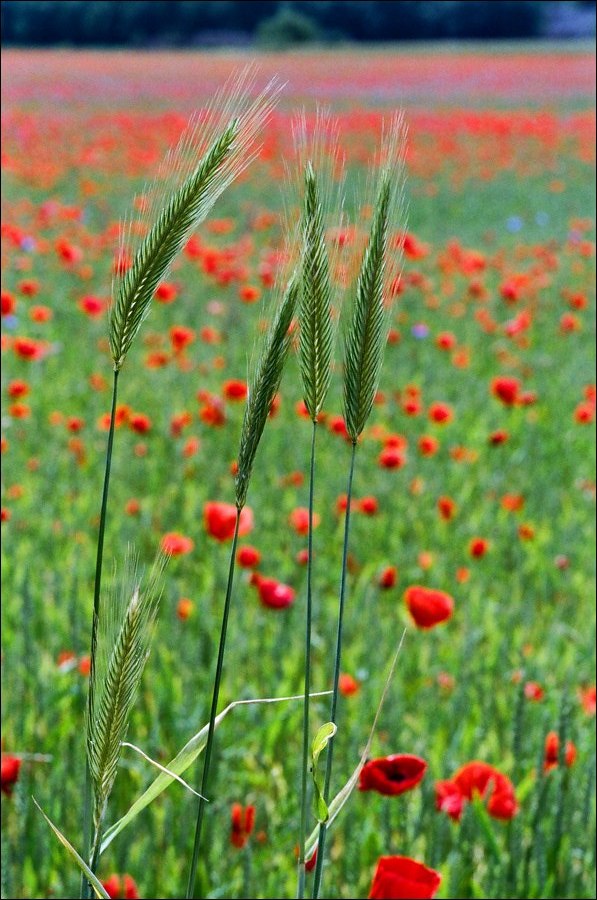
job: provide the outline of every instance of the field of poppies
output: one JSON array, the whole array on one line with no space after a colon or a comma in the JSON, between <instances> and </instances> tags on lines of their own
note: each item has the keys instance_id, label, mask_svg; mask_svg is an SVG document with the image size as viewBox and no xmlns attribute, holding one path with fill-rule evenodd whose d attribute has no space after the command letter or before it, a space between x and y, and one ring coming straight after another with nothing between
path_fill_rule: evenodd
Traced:
<instances>
[{"instance_id":1,"label":"field of poppies","mask_svg":"<svg viewBox=\"0 0 597 900\"><path fill-rule=\"evenodd\" d=\"M289 205L288 175L297 165L292 123L303 108L308 132L322 103L333 111L346 164L345 220L327 233L349 308L361 251L374 217L366 187L377 171L379 137L398 107L407 121L405 214L389 225L391 317L381 378L358 447L351 497L347 499L351 446L343 399L344 323L340 326L329 392L319 419L312 522L309 530L309 467L312 427L302 385L297 318L280 386L273 399L241 516L218 712L237 700L295 697L277 704L238 704L217 724L195 897L295 897L300 836L307 562L312 582L311 691L332 690L345 520L350 511L337 732L313 769L335 748L330 798L349 799L327 828L320 897L585 898L595 897L595 466L595 56L590 50L563 48L421 49L269 54L258 60L257 88L276 73L286 85L260 135L257 154L186 242L154 299L119 376L104 553L105 587L133 545L147 570L160 547L168 556L153 638L106 813L105 828L118 821L208 720L235 518L235 479L248 382L272 315L287 257L282 238ZM9 50L2 56L2 897L79 897L80 873L33 800L81 855L86 845L86 712L98 529L111 410L112 360L107 324L110 298L132 264L118 244L121 219L144 211L149 184L189 119L247 59L232 53L110 53ZM112 836L96 867L104 897L184 897L194 840L203 755L196 755L181 776ZM328 695L311 698L310 740L330 718ZM308 843L305 896L311 896L317 853ZM323 815L309 800L307 835Z\"/></svg>"}]
</instances>

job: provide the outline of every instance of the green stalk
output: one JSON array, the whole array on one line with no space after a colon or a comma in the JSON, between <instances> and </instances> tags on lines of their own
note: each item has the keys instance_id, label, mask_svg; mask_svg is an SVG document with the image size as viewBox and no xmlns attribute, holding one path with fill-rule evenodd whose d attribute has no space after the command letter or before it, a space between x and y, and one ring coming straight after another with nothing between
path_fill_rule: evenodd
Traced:
<instances>
[{"instance_id":1,"label":"green stalk","mask_svg":"<svg viewBox=\"0 0 597 900\"><path fill-rule=\"evenodd\" d=\"M114 369L110 424L107 447L98 536L94 588L94 598L90 650L90 666L88 700L87 707L88 721L91 722L92 702L92 688L96 662L97 636L100 606L104 540L114 435L119 370ZM84 795L84 833L85 849L84 858L89 858L93 826L91 822L92 790L91 775L86 754L86 769ZM85 899L91 897L91 886L83 875L81 885L81 898ZM95 869L91 867L95 874Z\"/></svg>"},{"instance_id":2,"label":"green stalk","mask_svg":"<svg viewBox=\"0 0 597 900\"><path fill-rule=\"evenodd\" d=\"M341 579L337 631L333 687L331 706L330 721L336 724L337 712L339 678L340 674L344 608L345 604L348 546L352 492L357 442L353 440L348 482L347 501L343 546ZM321 883L327 825L322 822L319 829L319 835L317 847L317 855L312 898L318 900ZM324 789L323 794L325 802L329 804L329 793L332 769L334 741L329 742L327 749Z\"/></svg>"},{"instance_id":3,"label":"green stalk","mask_svg":"<svg viewBox=\"0 0 597 900\"><path fill-rule=\"evenodd\" d=\"M313 522L315 452L317 419L313 418L310 464L308 530L307 591L305 641L303 728L303 744L301 790L300 827L297 898L301 900L304 896L306 874L305 863L305 852L307 821L309 758L310 706L311 654L312 612L312 558L313 542L312 538Z\"/></svg>"},{"instance_id":4,"label":"green stalk","mask_svg":"<svg viewBox=\"0 0 597 900\"><path fill-rule=\"evenodd\" d=\"M233 581L235 568L236 552L240 522L240 515L242 507L237 506L235 528L232 543L227 586L225 602L223 611L216 669L213 692L200 793L202 795L199 800L192 861L185 897L189 900L195 896L194 890L205 807L215 729L215 725L223 667L228 621L231 603Z\"/></svg>"}]
</instances>

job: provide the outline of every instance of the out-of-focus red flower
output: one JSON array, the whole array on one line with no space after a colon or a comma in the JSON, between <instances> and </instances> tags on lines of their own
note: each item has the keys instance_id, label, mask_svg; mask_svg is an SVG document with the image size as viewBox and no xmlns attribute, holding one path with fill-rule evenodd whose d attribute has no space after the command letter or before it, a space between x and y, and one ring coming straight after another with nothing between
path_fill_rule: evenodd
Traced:
<instances>
[{"instance_id":1,"label":"out-of-focus red flower","mask_svg":"<svg viewBox=\"0 0 597 900\"><path fill-rule=\"evenodd\" d=\"M427 766L426 761L419 757L411 754L395 754L386 757L378 758L368 761L362 768L359 778L359 790L364 791L372 790L384 795L391 796L399 795L412 789L423 779Z\"/></svg>"},{"instance_id":2,"label":"out-of-focus red flower","mask_svg":"<svg viewBox=\"0 0 597 900\"><path fill-rule=\"evenodd\" d=\"M378 511L379 505L377 498L370 496L366 496L357 501L357 507L360 512L366 515L371 516L375 515Z\"/></svg>"},{"instance_id":3,"label":"out-of-focus red flower","mask_svg":"<svg viewBox=\"0 0 597 900\"><path fill-rule=\"evenodd\" d=\"M293 588L272 578L265 578L255 573L252 575L252 582L257 588L261 603L265 606L274 609L283 609L289 606L294 602L295 596L295 592Z\"/></svg>"},{"instance_id":4,"label":"out-of-focus red flower","mask_svg":"<svg viewBox=\"0 0 597 900\"><path fill-rule=\"evenodd\" d=\"M543 688L537 682L529 681L524 685L524 694L527 699L536 702L540 702L544 697L545 693Z\"/></svg>"},{"instance_id":5,"label":"out-of-focus red flower","mask_svg":"<svg viewBox=\"0 0 597 900\"><path fill-rule=\"evenodd\" d=\"M36 339L25 337L15 337L13 344L13 349L17 356L24 360L31 361L37 360L42 358L47 350L47 346L45 342L34 340Z\"/></svg>"},{"instance_id":6,"label":"out-of-focus red flower","mask_svg":"<svg viewBox=\"0 0 597 900\"><path fill-rule=\"evenodd\" d=\"M544 770L547 771L557 767L559 763L560 742L558 733L555 731L551 731L546 735L544 755ZM576 759L577 755L577 751L576 747L572 741L566 741L564 760L567 767L572 766Z\"/></svg>"},{"instance_id":7,"label":"out-of-focus red flower","mask_svg":"<svg viewBox=\"0 0 597 900\"><path fill-rule=\"evenodd\" d=\"M489 542L483 538L478 537L472 539L469 544L469 552L472 557L476 558L480 558L484 556L489 548Z\"/></svg>"},{"instance_id":8,"label":"out-of-focus red flower","mask_svg":"<svg viewBox=\"0 0 597 900\"><path fill-rule=\"evenodd\" d=\"M253 568L260 564L261 558L261 553L255 547L248 545L240 547L237 553L237 563L243 568Z\"/></svg>"},{"instance_id":9,"label":"out-of-focus red flower","mask_svg":"<svg viewBox=\"0 0 597 900\"><path fill-rule=\"evenodd\" d=\"M495 377L491 382L491 393L505 405L512 406L518 402L521 389L521 385L519 380L513 377L503 376Z\"/></svg>"},{"instance_id":10,"label":"out-of-focus red flower","mask_svg":"<svg viewBox=\"0 0 597 900\"><path fill-rule=\"evenodd\" d=\"M239 296L243 303L253 303L260 299L261 291L259 287L252 285L242 285L239 289Z\"/></svg>"},{"instance_id":11,"label":"out-of-focus red flower","mask_svg":"<svg viewBox=\"0 0 597 900\"><path fill-rule=\"evenodd\" d=\"M351 675L347 673L341 673L339 677L338 686L339 692L344 696L352 696L357 694L360 690L360 682Z\"/></svg>"},{"instance_id":12,"label":"out-of-focus red flower","mask_svg":"<svg viewBox=\"0 0 597 900\"><path fill-rule=\"evenodd\" d=\"M77 304L80 310L91 318L98 318L103 314L106 304L101 298L91 295L86 295L79 300Z\"/></svg>"},{"instance_id":13,"label":"out-of-focus red flower","mask_svg":"<svg viewBox=\"0 0 597 900\"><path fill-rule=\"evenodd\" d=\"M451 350L456 346L456 336L451 332L442 332L437 335L435 342L437 347L441 349L446 351Z\"/></svg>"},{"instance_id":14,"label":"out-of-focus red flower","mask_svg":"<svg viewBox=\"0 0 597 900\"><path fill-rule=\"evenodd\" d=\"M2 317L14 315L17 304L16 300L10 292L6 291L1 291L1 313Z\"/></svg>"},{"instance_id":15,"label":"out-of-focus red flower","mask_svg":"<svg viewBox=\"0 0 597 900\"><path fill-rule=\"evenodd\" d=\"M192 539L177 532L169 532L162 537L161 544L161 548L164 553L173 556L177 556L186 554L192 551L194 547L194 543Z\"/></svg>"},{"instance_id":16,"label":"out-of-focus red flower","mask_svg":"<svg viewBox=\"0 0 597 900\"><path fill-rule=\"evenodd\" d=\"M146 434L151 430L152 424L150 418L146 414L133 412L129 418L128 423L131 430L138 434Z\"/></svg>"},{"instance_id":17,"label":"out-of-focus red flower","mask_svg":"<svg viewBox=\"0 0 597 900\"><path fill-rule=\"evenodd\" d=\"M177 603L176 612L177 616L181 621L185 621L189 618L192 613L194 608L194 604L192 600L188 598L180 598Z\"/></svg>"},{"instance_id":18,"label":"out-of-focus red flower","mask_svg":"<svg viewBox=\"0 0 597 900\"><path fill-rule=\"evenodd\" d=\"M397 856L387 856L379 858L368 897L372 900L426 900L434 897L441 883L441 877L440 873L409 857Z\"/></svg>"},{"instance_id":19,"label":"out-of-focus red flower","mask_svg":"<svg viewBox=\"0 0 597 900\"><path fill-rule=\"evenodd\" d=\"M454 517L457 507L455 501L451 498L447 496L441 496L437 502L437 509L442 519L449 521Z\"/></svg>"},{"instance_id":20,"label":"out-of-focus red flower","mask_svg":"<svg viewBox=\"0 0 597 900\"><path fill-rule=\"evenodd\" d=\"M9 383L7 390L8 395L13 398L20 398L26 396L30 390L30 386L25 380L18 379Z\"/></svg>"},{"instance_id":21,"label":"out-of-focus red flower","mask_svg":"<svg viewBox=\"0 0 597 900\"><path fill-rule=\"evenodd\" d=\"M597 706L597 697L596 686L592 684L592 686L581 688L579 693L581 704L586 715L591 716L595 715Z\"/></svg>"},{"instance_id":22,"label":"out-of-focus red flower","mask_svg":"<svg viewBox=\"0 0 597 900\"><path fill-rule=\"evenodd\" d=\"M78 664L78 670L81 675L85 677L88 677L90 673L91 663L89 655L85 655L80 658Z\"/></svg>"},{"instance_id":23,"label":"out-of-focus red flower","mask_svg":"<svg viewBox=\"0 0 597 900\"><path fill-rule=\"evenodd\" d=\"M172 303L176 298L178 293L176 288L173 284L166 282L161 282L158 286L155 292L155 296L158 301L165 304Z\"/></svg>"},{"instance_id":24,"label":"out-of-focus red flower","mask_svg":"<svg viewBox=\"0 0 597 900\"><path fill-rule=\"evenodd\" d=\"M450 780L437 782L435 786L436 800L436 808L447 813L453 820L459 820L465 803L477 796L487 799L487 809L490 815L499 819L511 819L518 811L518 806L513 785L508 778L492 766L483 762L473 761L464 765Z\"/></svg>"},{"instance_id":25,"label":"out-of-focus red flower","mask_svg":"<svg viewBox=\"0 0 597 900\"><path fill-rule=\"evenodd\" d=\"M207 533L218 541L222 542L233 539L237 515L236 505L212 501L204 503L204 522ZM244 507L240 513L238 536L243 536L251 532L254 522L251 507Z\"/></svg>"},{"instance_id":26,"label":"out-of-focus red flower","mask_svg":"<svg viewBox=\"0 0 597 900\"><path fill-rule=\"evenodd\" d=\"M378 578L378 584L381 589L390 589L394 587L397 581L398 573L396 566L386 566L381 572Z\"/></svg>"},{"instance_id":27,"label":"out-of-focus red flower","mask_svg":"<svg viewBox=\"0 0 597 900\"><path fill-rule=\"evenodd\" d=\"M255 816L255 808L252 804L244 807L239 803L233 803L231 809L231 826L230 841L234 847L241 849L245 846L254 828Z\"/></svg>"},{"instance_id":28,"label":"out-of-focus red flower","mask_svg":"<svg viewBox=\"0 0 597 900\"><path fill-rule=\"evenodd\" d=\"M289 519L290 524L297 534L302 535L307 535L309 530L309 512L307 508L297 507L291 513ZM321 518L319 514L313 512L313 528L316 528L320 523Z\"/></svg>"},{"instance_id":29,"label":"out-of-focus red flower","mask_svg":"<svg viewBox=\"0 0 597 900\"><path fill-rule=\"evenodd\" d=\"M428 435L422 435L418 441L418 447L422 456L429 457L434 455L438 451L440 444L436 437Z\"/></svg>"},{"instance_id":30,"label":"out-of-focus red flower","mask_svg":"<svg viewBox=\"0 0 597 900\"><path fill-rule=\"evenodd\" d=\"M248 391L246 382L238 379L225 381L222 387L223 396L230 401L242 401L247 397Z\"/></svg>"},{"instance_id":31,"label":"out-of-focus red flower","mask_svg":"<svg viewBox=\"0 0 597 900\"><path fill-rule=\"evenodd\" d=\"M114 873L107 879L101 882L108 895L116 900L139 900L140 894L136 883L130 875L126 874L123 876Z\"/></svg>"},{"instance_id":32,"label":"out-of-focus red flower","mask_svg":"<svg viewBox=\"0 0 597 900\"><path fill-rule=\"evenodd\" d=\"M390 446L383 448L378 457L378 462L381 467L389 469L396 469L400 468L405 464L406 460L404 453L397 448Z\"/></svg>"},{"instance_id":33,"label":"out-of-focus red flower","mask_svg":"<svg viewBox=\"0 0 597 900\"><path fill-rule=\"evenodd\" d=\"M445 424L453 420L454 414L452 408L446 403L437 402L430 405L428 412L428 416L430 420L438 424Z\"/></svg>"},{"instance_id":34,"label":"out-of-focus red flower","mask_svg":"<svg viewBox=\"0 0 597 900\"><path fill-rule=\"evenodd\" d=\"M169 334L171 344L174 354L181 354L195 339L195 332L191 329L185 326L179 325L171 326Z\"/></svg>"},{"instance_id":35,"label":"out-of-focus red flower","mask_svg":"<svg viewBox=\"0 0 597 900\"><path fill-rule=\"evenodd\" d=\"M424 629L431 628L449 619L453 615L454 602L451 596L442 591L416 585L408 588L405 593L404 598L410 613L417 627Z\"/></svg>"},{"instance_id":36,"label":"out-of-focus red flower","mask_svg":"<svg viewBox=\"0 0 597 900\"><path fill-rule=\"evenodd\" d=\"M18 779L21 766L21 759L11 754L2 754L0 768L0 789L6 796L10 796Z\"/></svg>"},{"instance_id":37,"label":"out-of-focus red flower","mask_svg":"<svg viewBox=\"0 0 597 900\"><path fill-rule=\"evenodd\" d=\"M499 429L490 434L488 439L490 444L494 446L498 446L504 443L509 439L509 435L507 431Z\"/></svg>"},{"instance_id":38,"label":"out-of-focus red flower","mask_svg":"<svg viewBox=\"0 0 597 900\"><path fill-rule=\"evenodd\" d=\"M595 415L595 408L594 404L585 401L578 404L574 412L574 420L579 424L591 424Z\"/></svg>"}]
</instances>

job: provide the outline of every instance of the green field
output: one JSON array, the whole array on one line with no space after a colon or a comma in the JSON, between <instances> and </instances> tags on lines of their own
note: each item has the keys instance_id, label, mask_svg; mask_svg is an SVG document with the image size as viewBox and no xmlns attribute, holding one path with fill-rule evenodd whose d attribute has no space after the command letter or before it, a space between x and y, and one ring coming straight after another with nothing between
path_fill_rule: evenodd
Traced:
<instances>
[{"instance_id":1,"label":"green field","mask_svg":"<svg viewBox=\"0 0 597 900\"><path fill-rule=\"evenodd\" d=\"M595 121L591 53L565 50L569 65L549 71L550 53L471 51L444 73L441 54L371 54L352 66L350 58L264 57L290 84L264 132L260 155L219 201L175 263L122 368L104 554L105 585L132 543L149 567L165 533L191 538L193 549L169 560L153 643L126 738L164 766L208 720L231 542L215 540L204 524L206 502L235 503L234 478L244 407L228 383L247 380L278 293L286 167L296 168L291 133L292 112L319 99L336 111L347 164L348 243L342 255L348 310L362 244L371 223L365 183L384 117L403 104L409 129L405 193L409 214L389 226L394 263L405 249L379 391L356 455L342 665L359 689L340 698L331 795L343 788L365 747L393 656L403 642L369 755L415 754L429 766L421 783L397 797L356 790L328 833L323 897L366 897L379 856L408 855L442 874L438 898L589 898L595 895L594 355L595 341ZM111 386L107 314L120 219L145 190L188 116L239 62L228 55L180 56L149 57L7 51L4 55L3 187L2 548L2 752L21 760L16 783L2 775L2 897L79 897L79 874L32 803L32 796L81 853L84 845L85 711L95 563ZM307 537L292 526L292 512L307 507L311 424L298 410L303 394L295 343L284 372L277 411L266 424L247 498L255 526L240 542L261 552L257 572L294 589L294 602L279 610L261 604L250 570L237 566L219 709L236 699L296 696L303 691ZM202 897L295 897L303 704L292 701L279 705L240 706L218 727L199 876ZM346 492L351 448L341 433L343 345L341 327L332 382L318 431L313 562L312 690L327 691L332 683L344 521L338 502ZM183 897L193 843L197 800L175 783L116 838L99 862L98 877L129 873L143 897ZM519 812L505 821L491 815L490 793L465 807L459 822L437 808L434 787L472 760L484 761L511 779ZM125 747L105 823L116 821L157 775L148 762ZM451 595L454 615L434 629L417 629L403 597L416 584ZM255 828L242 850L231 843L231 806L255 805ZM329 718L329 700L321 697L311 704L311 735ZM495 379L517 379L515 403L496 397ZM546 736L560 734L559 763L545 767ZM197 790L201 756L182 776ZM379 585L388 566L397 569L393 586ZM572 765L564 760L567 740L577 748ZM393 468L383 453L400 448Z\"/></svg>"}]
</instances>

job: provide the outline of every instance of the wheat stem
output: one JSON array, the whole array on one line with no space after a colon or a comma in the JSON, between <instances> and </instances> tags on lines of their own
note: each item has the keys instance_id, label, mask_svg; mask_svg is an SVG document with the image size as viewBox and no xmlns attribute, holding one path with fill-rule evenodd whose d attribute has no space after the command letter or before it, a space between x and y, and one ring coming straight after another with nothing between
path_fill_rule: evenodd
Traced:
<instances>
[{"instance_id":1,"label":"wheat stem","mask_svg":"<svg viewBox=\"0 0 597 900\"><path fill-rule=\"evenodd\" d=\"M343 545L341 579L334 668L333 687L330 715L330 721L337 725L337 708L343 632L343 624L346 590L348 550L350 523L350 514L357 443L353 442L352 446L347 493L347 501ZM316 865L314 877L313 896L314 900L318 899L321 884L327 827L325 823L320 823ZM328 804L333 760L334 739L328 743L327 750L324 786L324 801Z\"/></svg>"},{"instance_id":2,"label":"wheat stem","mask_svg":"<svg viewBox=\"0 0 597 900\"><path fill-rule=\"evenodd\" d=\"M90 669L87 708L88 721L90 721L94 698L94 688L96 664L98 622L99 622L104 541L114 436L119 371L114 370L110 421L106 457L97 545L91 637L90 644ZM92 819L91 815L92 797L92 782L88 759L86 759L86 768L84 792L84 822L85 858L89 858L90 847L92 840ZM81 899L91 897L91 886L83 874L81 884Z\"/></svg>"},{"instance_id":3,"label":"wheat stem","mask_svg":"<svg viewBox=\"0 0 597 900\"><path fill-rule=\"evenodd\" d=\"M198 808L193 851L186 895L187 900L195 896L195 884L205 806L209 780L211 760L215 730L215 723L223 668L228 622L230 612L240 518L241 507L237 507L234 535L232 541L226 594L222 618L221 628L209 723L200 791L201 797L198 802Z\"/></svg>"},{"instance_id":4,"label":"wheat stem","mask_svg":"<svg viewBox=\"0 0 597 900\"><path fill-rule=\"evenodd\" d=\"M317 419L313 419L312 424L312 431L310 461L308 523L307 595L305 629L304 684L303 723L303 741L301 787L300 827L297 898L302 899L304 895L306 871L305 866L305 853L307 822L308 796L310 714L311 649L312 627L312 611L313 527L314 484Z\"/></svg>"}]
</instances>

